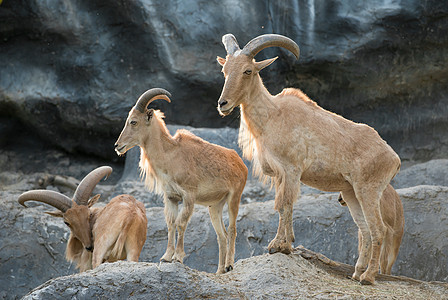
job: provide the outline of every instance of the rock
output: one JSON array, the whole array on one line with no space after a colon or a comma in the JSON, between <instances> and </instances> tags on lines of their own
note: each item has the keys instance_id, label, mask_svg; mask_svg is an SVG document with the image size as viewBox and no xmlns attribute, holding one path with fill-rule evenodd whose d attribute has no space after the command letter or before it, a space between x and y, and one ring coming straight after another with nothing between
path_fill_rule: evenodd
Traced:
<instances>
[{"instance_id":1,"label":"rock","mask_svg":"<svg viewBox=\"0 0 448 300\"><path fill-rule=\"evenodd\" d=\"M345 276L344 271L351 268L327 259L317 256L311 260L308 252L307 259L301 256L301 248L298 252L290 255L279 254L256 256L238 261L233 271L219 276L194 270L178 263L133 263L129 262L105 263L94 270L80 274L53 279L38 287L28 294L22 299L90 299L94 298L145 299L208 299L271 299L326 298L335 297L345 299L350 298L415 299L445 298L448 291L448 283L428 283L410 279L391 276L379 276L376 286L362 286Z\"/></svg>"},{"instance_id":2,"label":"rock","mask_svg":"<svg viewBox=\"0 0 448 300\"><path fill-rule=\"evenodd\" d=\"M39 204L24 210L16 201L20 192L0 191L0 219L0 245L8 245L0 249L0 283L3 291L0 296L15 295L11 298L20 297L48 279L75 273L74 269L64 259L65 244L70 230L59 220L42 213L49 208ZM392 270L392 274L405 276L427 281L448 281L448 272L445 266L448 259L448 226L446 217L448 213L448 187L434 186L419 186L397 190L403 202L406 221L403 241L398 258ZM357 229L347 209L339 205L336 194L308 194L302 196L294 206L294 228L296 239L295 245L301 245L313 251L321 253L333 260L354 265L357 255ZM277 229L278 217L272 200L241 205L237 223L236 260L240 262L248 257L265 254L268 243L275 235ZM218 250L216 236L209 218L207 208L197 205L185 235L185 250L187 255L184 261L185 266L201 271L215 273L217 266L217 256ZM148 223L147 241L140 256L140 262L158 262L166 249L167 233L162 207L148 207L147 211ZM223 222L227 223L227 214L225 210ZM22 188L27 189L26 184L21 183ZM114 187L103 185L102 189ZM108 200L102 197L102 201Z\"/></svg>"},{"instance_id":3,"label":"rock","mask_svg":"<svg viewBox=\"0 0 448 300\"><path fill-rule=\"evenodd\" d=\"M360 5L349 1L259 1L252 3L213 0L208 2L142 0L111 3L107 1L22 1L3 1L0 8L1 67L0 88L0 144L17 142L21 131L27 131L45 142L73 153L93 154L108 159L116 159L113 147L129 110L141 93L152 87L164 87L173 94L172 105L159 101L153 104L167 113L167 123L203 127L237 127L238 121L237 112L226 118L219 118L216 106L224 80L215 58L226 54L220 40L223 34L231 32L237 37L241 47L255 36L268 33L279 33L290 37L301 46L301 58L297 61L286 51L276 48L266 49L257 56L259 60L280 55L279 60L261 74L270 92L275 94L285 87L299 87L322 106L355 121L370 124L393 146L404 160L426 160L445 157L448 147L447 122L448 72L446 56L448 35L447 17L448 7L438 0L394 2L375 0Z\"/></svg>"},{"instance_id":4,"label":"rock","mask_svg":"<svg viewBox=\"0 0 448 300\"><path fill-rule=\"evenodd\" d=\"M448 186L448 159L437 159L422 163L416 164L409 167L400 171L392 181L392 185L397 188L414 187L412 186L423 185Z\"/></svg>"},{"instance_id":5,"label":"rock","mask_svg":"<svg viewBox=\"0 0 448 300\"><path fill-rule=\"evenodd\" d=\"M0 192L0 230L0 284L1 288L0 299L15 299L21 297L32 288L52 278L75 273L75 268L65 261L65 249L69 234L60 219L52 218L43 213L42 206L39 212L34 209L21 209L16 200L19 194L15 193ZM46 207L47 211L53 209Z\"/></svg>"}]
</instances>

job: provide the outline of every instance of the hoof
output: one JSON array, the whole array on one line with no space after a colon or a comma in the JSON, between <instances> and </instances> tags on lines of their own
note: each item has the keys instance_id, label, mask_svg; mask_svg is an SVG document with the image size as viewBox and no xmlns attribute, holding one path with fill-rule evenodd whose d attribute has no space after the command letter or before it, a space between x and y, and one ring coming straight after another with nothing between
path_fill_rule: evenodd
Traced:
<instances>
[{"instance_id":1,"label":"hoof","mask_svg":"<svg viewBox=\"0 0 448 300\"><path fill-rule=\"evenodd\" d=\"M360 281L361 285L373 285L373 282L372 282L368 280L365 279Z\"/></svg>"},{"instance_id":2,"label":"hoof","mask_svg":"<svg viewBox=\"0 0 448 300\"><path fill-rule=\"evenodd\" d=\"M268 250L269 254L272 254L277 253L281 251L281 249L277 248L269 248Z\"/></svg>"},{"instance_id":3,"label":"hoof","mask_svg":"<svg viewBox=\"0 0 448 300\"><path fill-rule=\"evenodd\" d=\"M175 253L172 258L174 262L175 261L178 262L182 264L183 264L183 260L185 256L185 254L177 254Z\"/></svg>"},{"instance_id":4,"label":"hoof","mask_svg":"<svg viewBox=\"0 0 448 300\"><path fill-rule=\"evenodd\" d=\"M225 271L228 272L232 271L233 270L233 266L231 265L227 267L226 267Z\"/></svg>"},{"instance_id":5,"label":"hoof","mask_svg":"<svg viewBox=\"0 0 448 300\"><path fill-rule=\"evenodd\" d=\"M171 263L172 262L163 258L161 258L160 261L161 262Z\"/></svg>"},{"instance_id":6,"label":"hoof","mask_svg":"<svg viewBox=\"0 0 448 300\"><path fill-rule=\"evenodd\" d=\"M355 272L351 277L353 280L360 281L360 275L359 274Z\"/></svg>"},{"instance_id":7,"label":"hoof","mask_svg":"<svg viewBox=\"0 0 448 300\"><path fill-rule=\"evenodd\" d=\"M292 248L290 247L288 248L283 249L282 248L281 253L289 255L292 251Z\"/></svg>"},{"instance_id":8,"label":"hoof","mask_svg":"<svg viewBox=\"0 0 448 300\"><path fill-rule=\"evenodd\" d=\"M292 251L292 249L285 248L285 249L274 248L270 248L269 250L269 254L280 253L286 254L287 255L291 253Z\"/></svg>"},{"instance_id":9,"label":"hoof","mask_svg":"<svg viewBox=\"0 0 448 300\"><path fill-rule=\"evenodd\" d=\"M361 285L370 285L374 284L375 279L374 276L370 278L369 279L366 273L363 273L360 277L360 281Z\"/></svg>"},{"instance_id":10,"label":"hoof","mask_svg":"<svg viewBox=\"0 0 448 300\"><path fill-rule=\"evenodd\" d=\"M283 240L273 239L268 246L268 250L270 254L273 254L279 252L286 254L289 254L293 251L292 246L290 242L289 243L284 240Z\"/></svg>"}]
</instances>

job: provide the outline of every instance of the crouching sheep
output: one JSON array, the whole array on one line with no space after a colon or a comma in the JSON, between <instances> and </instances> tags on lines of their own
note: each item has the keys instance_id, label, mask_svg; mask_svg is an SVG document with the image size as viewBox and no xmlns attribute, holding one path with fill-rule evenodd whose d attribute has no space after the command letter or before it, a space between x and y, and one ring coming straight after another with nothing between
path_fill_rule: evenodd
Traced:
<instances>
[{"instance_id":1,"label":"crouching sheep","mask_svg":"<svg viewBox=\"0 0 448 300\"><path fill-rule=\"evenodd\" d=\"M94 188L103 177L111 175L112 167L104 166L96 169L89 173L79 184L72 199L60 193L49 190L32 190L24 193L18 198L18 202L24 206L26 201L38 201L53 206L60 211L45 212L56 217L62 217L65 223L71 230L66 249L66 259L71 262L75 262L80 272L94 268L105 261L110 262L124 259L137 262L146 239L147 221L144 205L133 197L129 195L120 195L115 197L104 207L91 207L99 200L100 194L89 199Z\"/></svg>"},{"instance_id":2,"label":"crouching sheep","mask_svg":"<svg viewBox=\"0 0 448 300\"><path fill-rule=\"evenodd\" d=\"M175 260L182 263L185 256L184 247L184 232L193 213L194 203L208 206L212 224L216 232L219 246L219 261L217 273L223 273L232 269L234 262L236 231L236 220L239 208L240 199L245 185L248 171L242 160L235 151L205 141L186 130L178 130L174 136L170 135L163 119L164 115L160 111L146 108L154 99L163 99L170 102L170 93L162 89L151 89L142 94L136 104L130 111L124 127L115 145L115 149L118 155L122 155L134 146L140 146L141 151L140 168L146 176L145 182L149 190L164 194L165 216L168 229L168 242L167 249L161 260L168 262ZM227 234L222 218L223 206L228 203L229 225ZM183 208L178 216L178 204L183 200ZM175 234L176 228L178 233L177 244L175 249Z\"/></svg>"}]
</instances>

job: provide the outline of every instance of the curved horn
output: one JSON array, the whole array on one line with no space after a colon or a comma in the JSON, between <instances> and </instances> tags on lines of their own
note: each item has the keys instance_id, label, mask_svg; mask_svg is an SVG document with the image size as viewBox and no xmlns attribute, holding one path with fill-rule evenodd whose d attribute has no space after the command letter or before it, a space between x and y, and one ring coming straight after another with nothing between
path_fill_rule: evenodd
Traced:
<instances>
[{"instance_id":1,"label":"curved horn","mask_svg":"<svg viewBox=\"0 0 448 300\"><path fill-rule=\"evenodd\" d=\"M25 207L28 207L24 203L27 201L36 201L44 203L52 206L58 209L64 213L72 207L72 202L70 198L58 192L53 191L49 190L32 190L21 194L18 199L18 202Z\"/></svg>"},{"instance_id":2,"label":"curved horn","mask_svg":"<svg viewBox=\"0 0 448 300\"><path fill-rule=\"evenodd\" d=\"M232 34L227 34L222 37L222 42L226 50L227 54L232 55L237 51L240 50L238 43L234 35Z\"/></svg>"},{"instance_id":3,"label":"curved horn","mask_svg":"<svg viewBox=\"0 0 448 300\"><path fill-rule=\"evenodd\" d=\"M298 45L294 41L287 37L281 35L275 34L264 34L266 35L261 35L253 39L246 44L243 49L241 53L246 55L250 57L250 58L254 58L257 53L264 49L268 47L281 47L286 49L293 53L298 60L300 54L300 50Z\"/></svg>"},{"instance_id":4,"label":"curved horn","mask_svg":"<svg viewBox=\"0 0 448 300\"><path fill-rule=\"evenodd\" d=\"M111 174L112 168L108 166L103 166L97 168L84 177L84 178L79 184L72 199L79 205L87 205L88 201L93 190L96 186L101 180L102 178L106 176L106 178Z\"/></svg>"},{"instance_id":5,"label":"curved horn","mask_svg":"<svg viewBox=\"0 0 448 300\"><path fill-rule=\"evenodd\" d=\"M157 99L162 99L171 102L170 100L171 94L167 91L165 89L159 88L154 88L148 90L140 96L135 105L135 109L142 113L143 113L148 105L153 101Z\"/></svg>"}]
</instances>

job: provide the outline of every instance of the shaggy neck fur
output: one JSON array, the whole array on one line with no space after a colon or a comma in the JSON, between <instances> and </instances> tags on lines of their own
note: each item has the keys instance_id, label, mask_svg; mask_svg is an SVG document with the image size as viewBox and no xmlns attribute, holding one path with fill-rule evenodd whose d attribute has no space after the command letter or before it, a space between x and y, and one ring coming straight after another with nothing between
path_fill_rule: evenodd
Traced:
<instances>
[{"instance_id":1,"label":"shaggy neck fur","mask_svg":"<svg viewBox=\"0 0 448 300\"><path fill-rule=\"evenodd\" d=\"M163 193L162 187L157 183L157 170L159 169L157 163L163 163L163 157L176 143L170 134L163 120L164 114L158 110L154 112L152 123L150 129L142 142L140 147L141 151L141 155L139 164L141 171L141 176L145 178L145 185L149 190L159 194Z\"/></svg>"},{"instance_id":2,"label":"shaggy neck fur","mask_svg":"<svg viewBox=\"0 0 448 300\"><path fill-rule=\"evenodd\" d=\"M268 122L271 115L277 113L278 109L274 101L273 97L263 85L261 77L258 74L258 76L253 87L248 94L246 100L242 102L240 107L241 111L241 116L238 142L243 153L243 157L253 162L253 173L261 179L265 183L269 181L269 177L265 176L262 171L257 155L258 153L257 140L263 133L265 129L265 124Z\"/></svg>"}]
</instances>

